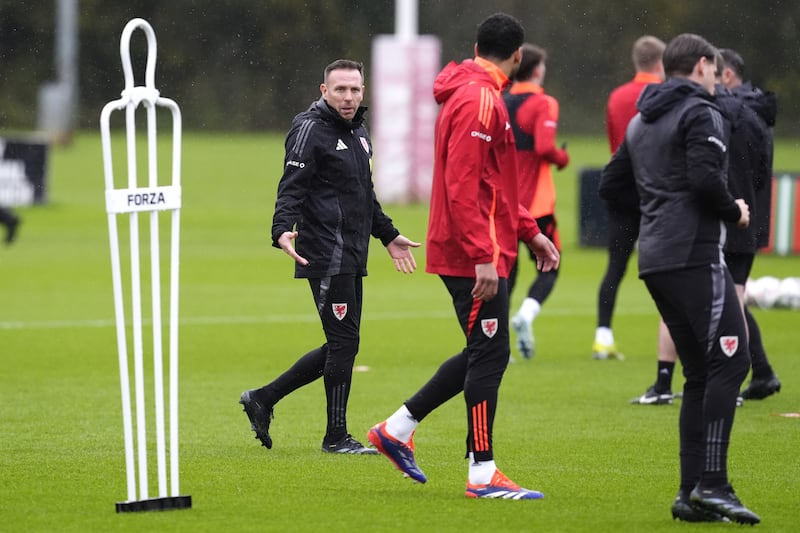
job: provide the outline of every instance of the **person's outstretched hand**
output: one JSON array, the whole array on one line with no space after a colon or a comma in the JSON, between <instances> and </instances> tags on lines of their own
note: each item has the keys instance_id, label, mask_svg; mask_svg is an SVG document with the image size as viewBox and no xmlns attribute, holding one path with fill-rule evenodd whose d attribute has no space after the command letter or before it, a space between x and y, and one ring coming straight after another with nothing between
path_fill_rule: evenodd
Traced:
<instances>
[{"instance_id":1,"label":"person's outstretched hand","mask_svg":"<svg viewBox=\"0 0 800 533\"><path fill-rule=\"evenodd\" d=\"M386 246L386 248L393 261L398 272L409 273L413 273L417 266L410 248L416 248L422 244L410 240L403 235L399 235Z\"/></svg>"}]
</instances>

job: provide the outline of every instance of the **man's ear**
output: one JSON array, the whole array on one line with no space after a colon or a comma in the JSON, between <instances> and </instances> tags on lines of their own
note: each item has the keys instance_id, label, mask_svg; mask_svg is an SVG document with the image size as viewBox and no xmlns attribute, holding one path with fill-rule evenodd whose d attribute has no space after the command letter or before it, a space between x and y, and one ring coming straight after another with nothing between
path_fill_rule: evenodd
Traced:
<instances>
[{"instance_id":1,"label":"man's ear","mask_svg":"<svg viewBox=\"0 0 800 533\"><path fill-rule=\"evenodd\" d=\"M722 72L722 80L723 84L727 86L730 82L733 77L734 77L734 73L732 69L728 67L725 67Z\"/></svg>"},{"instance_id":2,"label":"man's ear","mask_svg":"<svg viewBox=\"0 0 800 533\"><path fill-rule=\"evenodd\" d=\"M697 61L695 65L693 70L693 74L698 77L702 78L705 70L708 66L708 60L705 56L701 56Z\"/></svg>"}]
</instances>

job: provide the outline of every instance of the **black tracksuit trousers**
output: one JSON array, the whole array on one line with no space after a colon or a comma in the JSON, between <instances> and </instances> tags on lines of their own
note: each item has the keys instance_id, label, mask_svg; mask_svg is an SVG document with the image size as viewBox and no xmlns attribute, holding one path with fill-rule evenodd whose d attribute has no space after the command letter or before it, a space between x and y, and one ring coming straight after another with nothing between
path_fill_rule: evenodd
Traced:
<instances>
[{"instance_id":1,"label":"black tracksuit trousers","mask_svg":"<svg viewBox=\"0 0 800 533\"><path fill-rule=\"evenodd\" d=\"M727 452L740 387L748 372L750 365L746 327L731 275L723 263L650 274L642 276L674 340L686 380L679 421L680 439L681 489L690 492L698 483L705 487L721 486L727 483Z\"/></svg>"},{"instance_id":2,"label":"black tracksuit trousers","mask_svg":"<svg viewBox=\"0 0 800 533\"><path fill-rule=\"evenodd\" d=\"M472 299L471 292L476 280L469 278L440 276L451 295L458 319L466 338L466 347L459 353L446 360L422 388L404 403L416 420L420 421L436 408L463 391L467 413L467 452L473 452L475 460L479 462L493 460L492 436L499 387L510 357L507 279L499 279L498 293L490 302Z\"/></svg>"}]
</instances>

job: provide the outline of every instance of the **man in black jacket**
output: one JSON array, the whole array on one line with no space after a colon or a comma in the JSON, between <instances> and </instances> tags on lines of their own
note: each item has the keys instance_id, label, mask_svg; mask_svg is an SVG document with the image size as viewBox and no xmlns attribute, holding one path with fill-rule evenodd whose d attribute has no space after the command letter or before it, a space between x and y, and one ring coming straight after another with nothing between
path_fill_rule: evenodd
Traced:
<instances>
[{"instance_id":1,"label":"man in black jacket","mask_svg":"<svg viewBox=\"0 0 800 533\"><path fill-rule=\"evenodd\" d=\"M672 506L673 517L688 521L734 521L753 524L761 519L740 503L728 481L727 454L739 388L750 367L746 328L732 278L722 259L725 222L733 222L744 228L750 222L747 203L730 195L725 174L726 123L713 99L717 50L703 38L693 34L681 34L667 45L663 58L667 82L646 87L638 102L639 113L630 123L623 144L603 171L599 194L610 203L634 184L640 196L639 275L644 281L672 337L681 360L686 380L679 424L681 480L678 494Z\"/></svg>"},{"instance_id":2,"label":"man in black jacket","mask_svg":"<svg viewBox=\"0 0 800 533\"><path fill-rule=\"evenodd\" d=\"M398 272L411 273L417 267L410 248L420 246L399 233L381 207L374 193L371 172L372 147L363 120L366 108L360 105L363 99L363 69L361 63L348 60L337 60L326 67L319 100L295 117L285 143L284 172L279 184L272 228L273 246L280 248L295 260L295 277L308 279L327 342L302 356L292 367L264 387L243 392L240 399L257 437L266 448L273 447L269 429L274 405L289 393L322 377L324 381L327 401L327 426L322 445L323 452L355 454L377 454L377 450L363 445L347 432L346 413L355 356L358 352L362 302L362 278L367 275L367 260L370 235L380 239L392 258Z\"/></svg>"},{"instance_id":3,"label":"man in black jacket","mask_svg":"<svg viewBox=\"0 0 800 533\"><path fill-rule=\"evenodd\" d=\"M760 91L744 81L744 61L738 53L730 49L721 49L722 65L720 81L724 89L717 99L733 122L732 140L738 139L738 146L731 146L729 160L729 183L733 194L743 197L751 208L753 221L747 229L729 228L725 251L725 260L736 284L738 294L743 302L745 285L751 270L757 249L769 245L773 148L772 128L775 122L777 103L774 93ZM752 378L749 384L741 393L743 400L762 399L780 391L781 383L770 364L763 344L759 325L745 305L744 311L749 333L749 346L752 362Z\"/></svg>"}]
</instances>

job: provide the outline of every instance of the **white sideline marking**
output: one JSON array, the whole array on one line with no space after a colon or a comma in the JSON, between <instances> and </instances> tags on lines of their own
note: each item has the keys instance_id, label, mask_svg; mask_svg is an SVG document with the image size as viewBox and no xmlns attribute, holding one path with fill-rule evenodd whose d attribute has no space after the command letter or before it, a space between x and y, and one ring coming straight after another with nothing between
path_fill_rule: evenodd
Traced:
<instances>
[{"instance_id":1,"label":"white sideline marking","mask_svg":"<svg viewBox=\"0 0 800 533\"><path fill-rule=\"evenodd\" d=\"M320 319L314 314L300 314L295 315L212 316L204 317L184 317L179 320L180 326L204 326L250 324L316 323ZM115 326L115 321L111 319L85 319L79 320L19 321L0 321L0 330L16 330L102 328L110 328ZM366 322L375 321L389 321L406 319L451 320L455 317L451 308L434 311L417 311L374 313L366 313L361 319ZM584 308L555 308L546 310L546 314L561 316L595 316L595 310L592 306ZM646 309L628 309L623 312L616 312L615 316L651 314L655 314L655 307ZM143 324L150 325L150 319L143 319Z\"/></svg>"},{"instance_id":2,"label":"white sideline marking","mask_svg":"<svg viewBox=\"0 0 800 533\"><path fill-rule=\"evenodd\" d=\"M310 314L301 315L231 316L201 317L186 317L179 320L180 326L194 326L201 325L205 326L247 324L303 323L318 322L318 315ZM25 329L53 329L86 328L99 328L114 327L116 322L112 319L87 319L83 320L22 321L0 321L0 330ZM378 320L391 320L407 318L425 318L430 319L451 318L453 312L415 313L388 313L382 314L374 313L369 317L364 317L361 319L365 321ZM141 321L146 325L152 324L152 320L146 318Z\"/></svg>"}]
</instances>

